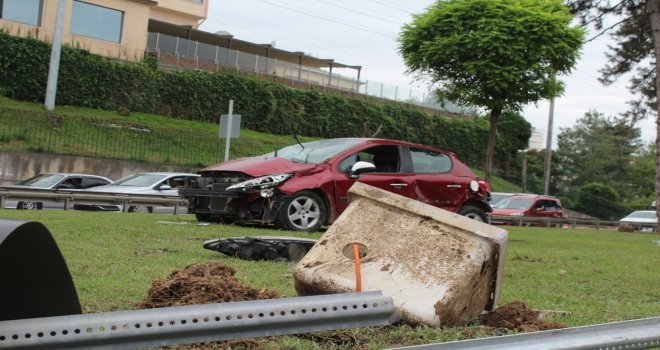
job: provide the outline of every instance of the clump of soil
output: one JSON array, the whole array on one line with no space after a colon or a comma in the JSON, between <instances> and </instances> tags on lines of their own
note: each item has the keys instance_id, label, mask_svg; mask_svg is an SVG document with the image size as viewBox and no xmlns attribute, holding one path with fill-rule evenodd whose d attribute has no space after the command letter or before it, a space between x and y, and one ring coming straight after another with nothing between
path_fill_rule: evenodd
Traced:
<instances>
[{"instance_id":1,"label":"clump of soil","mask_svg":"<svg viewBox=\"0 0 660 350\"><path fill-rule=\"evenodd\" d=\"M217 261L212 261L205 264L192 264L181 270L172 272L168 278L153 281L147 296L138 307L143 308L153 308L203 304L281 298L277 292L266 289L256 289L239 283L235 277L235 269Z\"/></svg>"},{"instance_id":2,"label":"clump of soil","mask_svg":"<svg viewBox=\"0 0 660 350\"><path fill-rule=\"evenodd\" d=\"M481 317L481 324L497 329L505 329L526 332L530 332L554 329L566 328L567 326L563 324L539 319L539 312L531 309L524 303L520 301L513 301L513 302L500 306Z\"/></svg>"}]
</instances>

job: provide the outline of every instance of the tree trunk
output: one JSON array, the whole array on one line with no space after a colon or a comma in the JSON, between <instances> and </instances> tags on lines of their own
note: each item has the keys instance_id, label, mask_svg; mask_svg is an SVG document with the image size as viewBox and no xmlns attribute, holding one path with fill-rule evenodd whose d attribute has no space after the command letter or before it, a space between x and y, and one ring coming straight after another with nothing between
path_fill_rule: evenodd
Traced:
<instances>
[{"instance_id":1,"label":"tree trunk","mask_svg":"<svg viewBox=\"0 0 660 350\"><path fill-rule=\"evenodd\" d=\"M485 179L490 185L492 182L493 161L496 139L497 121L502 112L501 108L498 107L491 110L490 117L490 130L489 135L486 156Z\"/></svg>"},{"instance_id":2,"label":"tree trunk","mask_svg":"<svg viewBox=\"0 0 660 350\"><path fill-rule=\"evenodd\" d=\"M656 130L656 138L655 187L656 209L656 215L660 218L660 127L660 113L657 112L660 111L660 38L660 0L647 0L646 5L646 10L649 16L652 32L654 44L654 53L656 64Z\"/></svg>"}]
</instances>

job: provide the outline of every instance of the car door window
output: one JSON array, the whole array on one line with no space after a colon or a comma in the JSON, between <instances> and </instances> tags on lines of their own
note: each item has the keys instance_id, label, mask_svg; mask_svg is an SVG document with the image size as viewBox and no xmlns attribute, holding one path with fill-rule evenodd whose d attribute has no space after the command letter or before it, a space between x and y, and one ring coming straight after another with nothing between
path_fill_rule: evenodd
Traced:
<instances>
[{"instance_id":1,"label":"car door window","mask_svg":"<svg viewBox=\"0 0 660 350\"><path fill-rule=\"evenodd\" d=\"M401 164L399 152L399 148L395 146L377 146L368 150L371 152L364 152L373 155L372 162L376 168L376 172L387 173L394 173L399 172L401 168L400 166Z\"/></svg>"},{"instance_id":2,"label":"car door window","mask_svg":"<svg viewBox=\"0 0 660 350\"><path fill-rule=\"evenodd\" d=\"M421 174L426 174L445 173L450 171L452 167L452 163L451 158L447 155L439 152L417 148L410 148L411 159L414 173Z\"/></svg>"},{"instance_id":3,"label":"car door window","mask_svg":"<svg viewBox=\"0 0 660 350\"><path fill-rule=\"evenodd\" d=\"M57 188L62 189L81 189L82 187L82 177L73 176L69 176L71 177L68 177L63 181L59 184L58 183Z\"/></svg>"},{"instance_id":4,"label":"car door window","mask_svg":"<svg viewBox=\"0 0 660 350\"><path fill-rule=\"evenodd\" d=\"M399 148L398 146L393 146L387 145L385 146L377 146L365 149L350 155L345 158L339 163L338 168L339 172L347 172L357 161L364 161L375 165L376 169L375 172L386 173L395 173L401 171L401 158Z\"/></svg>"},{"instance_id":5,"label":"car door window","mask_svg":"<svg viewBox=\"0 0 660 350\"><path fill-rule=\"evenodd\" d=\"M84 177L82 184L82 188L86 189L87 188L104 185L109 184L109 182L108 181L103 179L97 178L86 177L85 179Z\"/></svg>"}]
</instances>

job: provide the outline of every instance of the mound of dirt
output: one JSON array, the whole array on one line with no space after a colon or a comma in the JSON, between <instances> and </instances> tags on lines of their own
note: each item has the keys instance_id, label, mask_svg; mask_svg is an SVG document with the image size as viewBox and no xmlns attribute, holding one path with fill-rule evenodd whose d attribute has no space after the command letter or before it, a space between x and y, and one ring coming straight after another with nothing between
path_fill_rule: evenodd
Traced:
<instances>
[{"instance_id":1,"label":"mound of dirt","mask_svg":"<svg viewBox=\"0 0 660 350\"><path fill-rule=\"evenodd\" d=\"M514 330L524 332L530 332L554 329L566 328L567 326L563 324L539 319L539 312L531 309L524 303L520 301L514 301L500 306L481 317L481 324L492 328Z\"/></svg>"},{"instance_id":2,"label":"mound of dirt","mask_svg":"<svg viewBox=\"0 0 660 350\"><path fill-rule=\"evenodd\" d=\"M266 289L256 289L239 283L235 277L235 269L218 261L213 261L203 264L192 264L181 270L172 272L168 278L153 281L147 296L138 307L143 308L153 308L203 304L278 298L280 298L279 293Z\"/></svg>"}]
</instances>

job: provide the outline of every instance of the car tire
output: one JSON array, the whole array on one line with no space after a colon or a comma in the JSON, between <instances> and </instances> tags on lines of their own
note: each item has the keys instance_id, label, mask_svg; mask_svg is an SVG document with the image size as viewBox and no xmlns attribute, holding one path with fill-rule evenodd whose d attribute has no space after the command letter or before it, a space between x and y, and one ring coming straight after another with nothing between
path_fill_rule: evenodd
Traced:
<instances>
[{"instance_id":1,"label":"car tire","mask_svg":"<svg viewBox=\"0 0 660 350\"><path fill-rule=\"evenodd\" d=\"M18 201L16 209L19 210L41 210L43 207L43 203L41 202Z\"/></svg>"},{"instance_id":2,"label":"car tire","mask_svg":"<svg viewBox=\"0 0 660 350\"><path fill-rule=\"evenodd\" d=\"M128 212L133 213L153 213L153 207L149 206L140 205L136 206L129 206L128 211Z\"/></svg>"},{"instance_id":3,"label":"car tire","mask_svg":"<svg viewBox=\"0 0 660 350\"><path fill-rule=\"evenodd\" d=\"M286 200L283 203L279 210L275 224L279 228L298 231L309 232L314 232L319 230L325 222L327 217L327 209L324 201L319 195L312 191L304 190L296 193Z\"/></svg>"},{"instance_id":4,"label":"car tire","mask_svg":"<svg viewBox=\"0 0 660 350\"><path fill-rule=\"evenodd\" d=\"M210 216L211 215L195 213L195 217L198 222L209 222Z\"/></svg>"},{"instance_id":5,"label":"car tire","mask_svg":"<svg viewBox=\"0 0 660 350\"><path fill-rule=\"evenodd\" d=\"M484 211L477 207L469 205L464 205L466 206L461 207L458 213L471 219L482 222L487 223L487 217Z\"/></svg>"}]
</instances>

